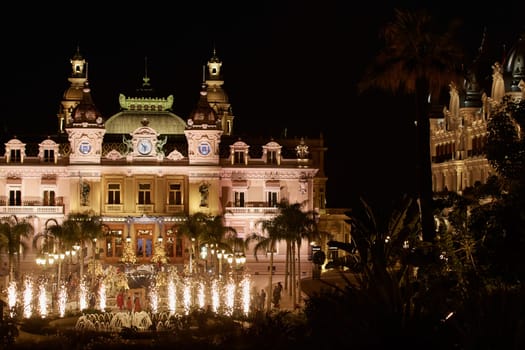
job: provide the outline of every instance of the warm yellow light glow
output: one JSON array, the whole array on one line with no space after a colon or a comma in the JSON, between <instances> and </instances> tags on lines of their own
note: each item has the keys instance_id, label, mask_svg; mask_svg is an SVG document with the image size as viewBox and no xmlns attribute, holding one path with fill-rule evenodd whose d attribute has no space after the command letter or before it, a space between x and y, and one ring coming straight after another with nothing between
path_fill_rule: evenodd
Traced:
<instances>
[{"instance_id":1,"label":"warm yellow light glow","mask_svg":"<svg viewBox=\"0 0 525 350\"><path fill-rule=\"evenodd\" d=\"M168 284L168 307L169 309L171 314L174 314L176 310L177 297L176 296L176 287L175 283L173 279L170 279L169 283Z\"/></svg>"},{"instance_id":2,"label":"warm yellow light glow","mask_svg":"<svg viewBox=\"0 0 525 350\"><path fill-rule=\"evenodd\" d=\"M32 280L28 277L27 276L24 282L23 302L24 308L23 307L24 312L24 317L26 318L30 318L32 314L32 309L33 289L33 285Z\"/></svg>"},{"instance_id":3,"label":"warm yellow light glow","mask_svg":"<svg viewBox=\"0 0 525 350\"><path fill-rule=\"evenodd\" d=\"M44 284L40 284L38 290L38 303L40 316L44 318L47 317L48 313L47 300L47 295Z\"/></svg>"},{"instance_id":4,"label":"warm yellow light glow","mask_svg":"<svg viewBox=\"0 0 525 350\"><path fill-rule=\"evenodd\" d=\"M60 318L65 316L67 301L67 290L65 285L61 285L59 290L58 297L58 308Z\"/></svg>"}]
</instances>

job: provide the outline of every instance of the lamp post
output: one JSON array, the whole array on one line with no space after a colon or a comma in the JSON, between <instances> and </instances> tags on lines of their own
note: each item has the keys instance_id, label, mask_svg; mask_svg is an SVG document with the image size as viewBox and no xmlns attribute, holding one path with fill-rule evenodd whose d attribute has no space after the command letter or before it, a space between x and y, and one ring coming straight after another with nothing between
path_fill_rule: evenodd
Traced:
<instances>
[{"instance_id":1,"label":"lamp post","mask_svg":"<svg viewBox=\"0 0 525 350\"><path fill-rule=\"evenodd\" d=\"M217 251L218 265L219 269L218 273L220 277L222 274L222 260L224 259L225 255L225 251L223 248L221 251Z\"/></svg>"},{"instance_id":2,"label":"lamp post","mask_svg":"<svg viewBox=\"0 0 525 350\"><path fill-rule=\"evenodd\" d=\"M79 247L79 246L74 245L72 248L65 251L65 258L67 262L67 274L69 275L71 271L70 270L70 265L73 264L74 264L73 259L76 255L77 252L76 247L80 248Z\"/></svg>"},{"instance_id":3,"label":"lamp post","mask_svg":"<svg viewBox=\"0 0 525 350\"><path fill-rule=\"evenodd\" d=\"M55 254L50 254L46 252L36 257L36 264L44 268L44 270L47 266L51 266L54 264L55 260Z\"/></svg>"},{"instance_id":4,"label":"lamp post","mask_svg":"<svg viewBox=\"0 0 525 350\"><path fill-rule=\"evenodd\" d=\"M93 257L92 262L92 270L93 268L92 274L93 272L91 283L91 285L92 289L95 285L96 275L96 260L98 252L97 243L97 238L93 238L93 249L92 253Z\"/></svg>"},{"instance_id":5,"label":"lamp post","mask_svg":"<svg viewBox=\"0 0 525 350\"><path fill-rule=\"evenodd\" d=\"M246 261L246 257L244 253L238 252L233 253L235 254L228 254L226 258L231 267L235 270L235 273L237 280L239 275L242 272Z\"/></svg>"},{"instance_id":6,"label":"lamp post","mask_svg":"<svg viewBox=\"0 0 525 350\"><path fill-rule=\"evenodd\" d=\"M58 253L54 254L54 260L58 262L57 271L57 289L60 285L61 277L62 263L65 258L65 254L63 253Z\"/></svg>"},{"instance_id":7,"label":"lamp post","mask_svg":"<svg viewBox=\"0 0 525 350\"><path fill-rule=\"evenodd\" d=\"M200 255L201 259L205 261L205 273L207 272L208 268L207 258L208 252L208 246L206 243L206 245L201 247Z\"/></svg>"},{"instance_id":8,"label":"lamp post","mask_svg":"<svg viewBox=\"0 0 525 350\"><path fill-rule=\"evenodd\" d=\"M189 259L189 273L192 274L193 270L193 256L195 252L195 239L193 236L191 239L191 249Z\"/></svg>"}]
</instances>

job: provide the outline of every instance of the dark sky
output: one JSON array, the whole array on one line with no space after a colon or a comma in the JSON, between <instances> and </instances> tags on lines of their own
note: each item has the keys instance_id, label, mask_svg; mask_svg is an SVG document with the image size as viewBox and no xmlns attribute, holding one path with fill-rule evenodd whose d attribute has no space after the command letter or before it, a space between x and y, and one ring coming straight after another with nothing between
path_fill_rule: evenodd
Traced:
<instances>
[{"instance_id":1,"label":"dark sky","mask_svg":"<svg viewBox=\"0 0 525 350\"><path fill-rule=\"evenodd\" d=\"M174 95L174 112L185 119L197 102L203 68L215 47L222 62L225 84L235 116L235 128L238 134L263 132L271 136L279 136L286 128L288 136L324 136L327 143L328 207L349 207L350 197L361 195L388 200L411 190L414 183L412 102L409 98L384 94L357 95L356 84L362 77L364 67L373 58L379 47L378 33L381 25L393 18L393 8L426 7L437 20L445 22L457 17L463 20L462 42L473 53L479 45L485 26L489 43L496 54L514 42L523 28L524 0L482 5L468 6L461 2L412 1L382 2L269 0L265 1L197 1L189 3L147 1L134 7L127 2L102 6L87 1L82 8L70 6L61 9L41 7L23 7L5 15L11 20L2 22L3 111L2 124L4 136L33 132L52 133L56 131L56 113L70 73L69 60L78 46L89 63L89 78L95 103L106 118L118 112L118 93L133 95L143 76L146 56L152 85L161 96Z\"/></svg>"}]
</instances>

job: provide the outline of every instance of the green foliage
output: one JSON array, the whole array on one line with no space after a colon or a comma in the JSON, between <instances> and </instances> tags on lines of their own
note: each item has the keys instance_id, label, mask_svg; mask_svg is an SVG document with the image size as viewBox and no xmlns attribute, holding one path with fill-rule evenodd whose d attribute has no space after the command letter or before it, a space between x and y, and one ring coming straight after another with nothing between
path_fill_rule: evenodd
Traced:
<instances>
[{"instance_id":1,"label":"green foliage","mask_svg":"<svg viewBox=\"0 0 525 350\"><path fill-rule=\"evenodd\" d=\"M503 100L490 118L488 125L488 135L485 150L488 160L498 173L508 180L523 182L525 170L525 100L513 101L509 96L505 96Z\"/></svg>"}]
</instances>

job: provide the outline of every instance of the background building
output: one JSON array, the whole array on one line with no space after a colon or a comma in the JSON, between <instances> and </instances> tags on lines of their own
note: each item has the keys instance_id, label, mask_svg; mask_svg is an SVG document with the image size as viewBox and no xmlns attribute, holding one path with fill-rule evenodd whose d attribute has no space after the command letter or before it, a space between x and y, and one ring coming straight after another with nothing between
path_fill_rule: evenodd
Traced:
<instances>
[{"instance_id":1,"label":"background building","mask_svg":"<svg viewBox=\"0 0 525 350\"><path fill-rule=\"evenodd\" d=\"M497 104L507 95L514 99L523 99L525 90L525 39L522 35L517 41L505 54L502 58L494 60L486 55L483 39L479 50L479 54L468 68L462 85L450 84L449 89L450 97L448 107L443 108L442 112L431 120L431 144L433 189L435 193L446 190L460 192L467 187L472 187L478 182L484 184L489 176L496 173L485 156L484 150L487 136L487 125Z\"/></svg>"}]
</instances>

